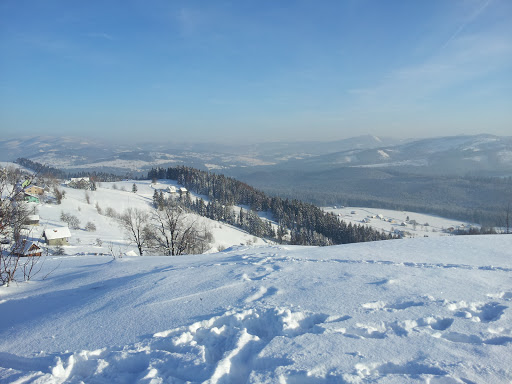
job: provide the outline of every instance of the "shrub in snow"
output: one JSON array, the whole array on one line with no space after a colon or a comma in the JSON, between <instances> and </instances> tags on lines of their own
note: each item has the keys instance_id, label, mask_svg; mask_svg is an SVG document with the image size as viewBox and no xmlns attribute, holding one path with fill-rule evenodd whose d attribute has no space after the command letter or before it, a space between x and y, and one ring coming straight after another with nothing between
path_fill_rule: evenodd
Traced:
<instances>
[{"instance_id":1,"label":"shrub in snow","mask_svg":"<svg viewBox=\"0 0 512 384\"><path fill-rule=\"evenodd\" d=\"M75 216L67 213L61 212L60 220L68 224L69 228L74 229L79 229L80 227L80 220Z\"/></svg>"},{"instance_id":2,"label":"shrub in snow","mask_svg":"<svg viewBox=\"0 0 512 384\"><path fill-rule=\"evenodd\" d=\"M118 218L119 216L117 212L112 208L111 207L107 207L105 211L105 215L108 217L113 218Z\"/></svg>"},{"instance_id":3,"label":"shrub in snow","mask_svg":"<svg viewBox=\"0 0 512 384\"><path fill-rule=\"evenodd\" d=\"M56 255L65 255L65 251L62 245L59 245L55 247L53 254Z\"/></svg>"},{"instance_id":4,"label":"shrub in snow","mask_svg":"<svg viewBox=\"0 0 512 384\"><path fill-rule=\"evenodd\" d=\"M90 222L88 222L85 227L85 230L91 232L96 231L96 227L94 223Z\"/></svg>"}]
</instances>

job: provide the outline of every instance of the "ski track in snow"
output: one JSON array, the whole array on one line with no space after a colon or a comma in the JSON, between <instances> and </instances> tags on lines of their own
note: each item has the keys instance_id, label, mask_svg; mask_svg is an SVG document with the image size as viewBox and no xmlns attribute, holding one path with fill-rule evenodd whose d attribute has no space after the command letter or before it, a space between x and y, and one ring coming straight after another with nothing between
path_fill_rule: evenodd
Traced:
<instances>
[{"instance_id":1,"label":"ski track in snow","mask_svg":"<svg viewBox=\"0 0 512 384\"><path fill-rule=\"evenodd\" d=\"M499 347L512 344L512 328L492 325L504 316L512 300L512 290L486 294L489 300L484 302L449 301L428 296L409 297L393 301L373 301L360 304L361 319L345 314L317 313L294 307L269 305L268 299L281 293L272 283L283 271L283 263L373 264L407 268L482 270L499 273L511 272L512 268L458 264L399 262L380 260L318 259L289 256L277 253L269 255L226 255L226 260L187 268L212 268L226 266L253 266L252 272L239 274L233 284L220 286L217 290L230 289L244 283L255 283L254 289L244 298L245 307L230 308L220 315L213 316L189 325L155 333L139 342L123 346L28 358L0 352L0 382L33 383L201 383L216 384L239 383L353 383L376 382L389 378L391 382L455 383L474 383L471 379L454 373L450 365L419 356L405 361L379 361L354 363L352 372L301 370L293 367L294 360L291 356L267 357L264 350L275 342L300 342L304 337L314 343L317 338L341 337L367 343L383 343L391 339L426 337L436 342L458 345ZM455 324L487 323L486 333L466 333L453 329ZM383 320L382 313L405 313L409 318L392 321ZM438 315L415 317L416 309L429 307ZM367 282L377 287L396 284L392 278ZM203 291L172 299L176 301L203 295ZM346 352L354 360L367 358L359 352ZM459 371L464 372L463 362Z\"/></svg>"}]
</instances>

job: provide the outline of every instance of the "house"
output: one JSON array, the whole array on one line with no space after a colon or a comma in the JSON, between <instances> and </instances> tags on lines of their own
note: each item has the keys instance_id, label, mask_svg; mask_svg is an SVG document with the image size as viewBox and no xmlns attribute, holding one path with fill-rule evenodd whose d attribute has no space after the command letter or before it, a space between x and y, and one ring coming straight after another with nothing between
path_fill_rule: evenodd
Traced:
<instances>
[{"instance_id":1,"label":"house","mask_svg":"<svg viewBox=\"0 0 512 384\"><path fill-rule=\"evenodd\" d=\"M24 189L25 193L32 195L43 195L44 193L44 189L38 186L32 185L28 187L27 187Z\"/></svg>"},{"instance_id":2,"label":"house","mask_svg":"<svg viewBox=\"0 0 512 384\"><path fill-rule=\"evenodd\" d=\"M39 204L40 202L39 197L26 193L24 195L24 200L27 202L32 202L37 203Z\"/></svg>"},{"instance_id":3,"label":"house","mask_svg":"<svg viewBox=\"0 0 512 384\"><path fill-rule=\"evenodd\" d=\"M77 178L72 178L64 183L70 188L79 189L83 189L88 190L93 189L93 184L89 177L81 177Z\"/></svg>"},{"instance_id":4,"label":"house","mask_svg":"<svg viewBox=\"0 0 512 384\"><path fill-rule=\"evenodd\" d=\"M25 220L24 223L24 224L29 225L38 225L40 220L40 219L39 215L28 215Z\"/></svg>"},{"instance_id":5,"label":"house","mask_svg":"<svg viewBox=\"0 0 512 384\"><path fill-rule=\"evenodd\" d=\"M393 234L398 236L403 237L405 236L406 232L397 228L394 228L393 233Z\"/></svg>"},{"instance_id":6,"label":"house","mask_svg":"<svg viewBox=\"0 0 512 384\"><path fill-rule=\"evenodd\" d=\"M181 196L185 195L188 191L185 187L180 187L179 190L180 196Z\"/></svg>"},{"instance_id":7,"label":"house","mask_svg":"<svg viewBox=\"0 0 512 384\"><path fill-rule=\"evenodd\" d=\"M177 190L175 186L168 186L167 188L167 192L172 193L170 194L177 193Z\"/></svg>"},{"instance_id":8,"label":"house","mask_svg":"<svg viewBox=\"0 0 512 384\"><path fill-rule=\"evenodd\" d=\"M13 253L15 256L24 257L37 257L42 255L42 249L38 244L38 243L33 242L24 240L21 244L19 248L20 249L15 249Z\"/></svg>"},{"instance_id":9,"label":"house","mask_svg":"<svg viewBox=\"0 0 512 384\"><path fill-rule=\"evenodd\" d=\"M48 245L65 245L69 244L68 239L72 236L68 227L55 227L53 228L49 228L44 231L43 236L45 240Z\"/></svg>"},{"instance_id":10,"label":"house","mask_svg":"<svg viewBox=\"0 0 512 384\"><path fill-rule=\"evenodd\" d=\"M385 217L381 214L378 214L377 217L378 219L383 220L384 218Z\"/></svg>"},{"instance_id":11,"label":"house","mask_svg":"<svg viewBox=\"0 0 512 384\"><path fill-rule=\"evenodd\" d=\"M88 177L80 177L76 178L72 178L68 181L66 182L67 184L72 183L79 183L83 181L86 182L90 182L90 178Z\"/></svg>"}]
</instances>

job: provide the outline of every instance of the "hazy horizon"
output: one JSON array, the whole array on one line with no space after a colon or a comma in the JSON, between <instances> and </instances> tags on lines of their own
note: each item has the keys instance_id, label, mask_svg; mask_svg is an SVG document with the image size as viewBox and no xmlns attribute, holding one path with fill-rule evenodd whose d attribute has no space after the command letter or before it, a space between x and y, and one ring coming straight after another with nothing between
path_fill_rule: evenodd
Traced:
<instances>
[{"instance_id":1,"label":"hazy horizon","mask_svg":"<svg viewBox=\"0 0 512 384\"><path fill-rule=\"evenodd\" d=\"M0 4L0 120L3 138L43 135L85 137L126 143L167 141L235 144L242 142L322 141L339 140L364 135L409 139L486 133L503 136L510 135L512 88L512 3L504 0L419 1L415 2L343 1L274 3L167 1L143 1L74 3L58 0L44 2L7 0Z\"/></svg>"},{"instance_id":2,"label":"hazy horizon","mask_svg":"<svg viewBox=\"0 0 512 384\"><path fill-rule=\"evenodd\" d=\"M291 138L289 139L274 140L262 138L261 140L251 140L241 139L237 141L225 142L220 139L216 140L212 139L194 140L174 140L170 139L156 140L132 140L123 138L117 139L93 136L79 135L18 135L4 136L0 138L0 142L16 140L26 140L39 139L45 141L57 139L75 141L81 141L93 143L100 141L104 144L127 146L139 145L143 147L157 145L164 146L184 146L188 145L197 147L212 145L218 149L224 146L226 147L281 144L300 144L329 143L342 142L346 140L355 140L373 137L383 141L389 140L403 143L423 140L459 137L484 136L488 135L500 137L508 137L512 138L512 134L506 135L495 135L485 132L472 134L444 135L436 135L420 137L379 136L370 134L359 135L332 139L333 140Z\"/></svg>"}]
</instances>

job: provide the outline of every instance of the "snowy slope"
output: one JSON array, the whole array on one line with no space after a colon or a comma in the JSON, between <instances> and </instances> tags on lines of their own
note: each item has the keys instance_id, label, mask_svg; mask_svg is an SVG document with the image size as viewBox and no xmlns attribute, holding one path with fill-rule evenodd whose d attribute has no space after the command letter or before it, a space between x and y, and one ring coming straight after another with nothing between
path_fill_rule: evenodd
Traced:
<instances>
[{"instance_id":1,"label":"snowy slope","mask_svg":"<svg viewBox=\"0 0 512 384\"><path fill-rule=\"evenodd\" d=\"M334 213L342 220L348 223L360 225L366 225L380 231L392 233L400 233L405 237L429 237L446 236L451 235L454 229L466 230L472 227L480 227L476 224L422 213L407 211L400 211L384 209L359 207L348 207L338 208L330 207L324 207L323 210ZM412 224L416 221L416 225Z\"/></svg>"},{"instance_id":2,"label":"snowy slope","mask_svg":"<svg viewBox=\"0 0 512 384\"><path fill-rule=\"evenodd\" d=\"M66 192L66 196L60 205L52 204L31 204L37 211L41 218L40 225L32 230L34 237L40 236L44 228L56 226L66 226L67 224L60 221L61 212L77 216L80 221L80 229L71 231L70 246L65 247L66 254L71 255L79 253L88 254L109 253L111 246L116 254L123 254L130 251L137 251L136 246L129 243L123 231L115 220L104 215L109 207L119 213L130 207L149 211L152 210L152 201L154 190L166 189L169 185L180 186L172 181L166 180L153 184L149 181L136 181L137 193L131 192L134 181L106 182L100 183L96 191L87 191L64 187L59 187ZM209 228L213 235L214 241L211 245L210 253L235 245L246 244L265 244L265 241L237 228L194 215L198 221ZM93 232L88 232L83 229L89 221L98 228ZM96 205L102 210L102 216L97 212ZM101 239L102 245L97 246L97 239ZM87 204L86 193L90 198Z\"/></svg>"},{"instance_id":3,"label":"snowy slope","mask_svg":"<svg viewBox=\"0 0 512 384\"><path fill-rule=\"evenodd\" d=\"M310 247L240 246L215 254L177 257L129 257L113 260L105 256L48 257L41 273L31 282L0 289L0 382L77 383L246 383L510 383L512 377L512 236L447 237L398 240L320 248ZM57 267L44 281L42 276Z\"/></svg>"}]
</instances>

